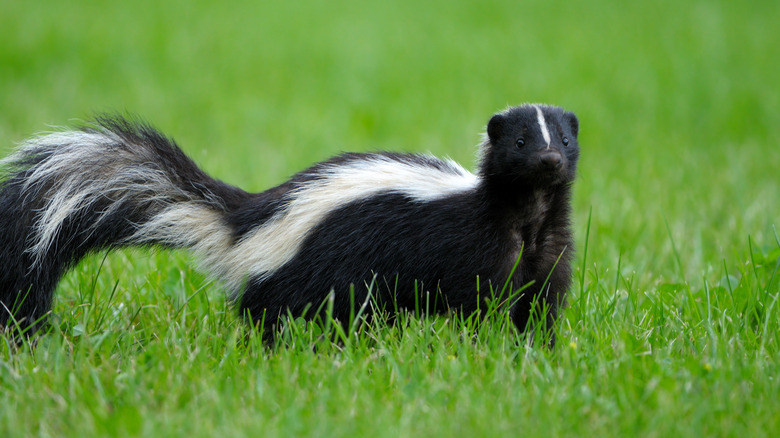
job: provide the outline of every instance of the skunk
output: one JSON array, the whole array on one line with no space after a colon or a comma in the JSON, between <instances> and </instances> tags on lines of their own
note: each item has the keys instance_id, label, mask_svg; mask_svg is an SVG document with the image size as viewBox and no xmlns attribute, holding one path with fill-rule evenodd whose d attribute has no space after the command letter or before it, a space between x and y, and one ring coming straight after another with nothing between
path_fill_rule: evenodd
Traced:
<instances>
[{"instance_id":1,"label":"skunk","mask_svg":"<svg viewBox=\"0 0 780 438\"><path fill-rule=\"evenodd\" d=\"M173 141L146 124L117 116L99 116L93 124L76 130L46 134L25 141L17 151L0 162L0 327L17 327L34 332L51 309L54 290L62 275L90 252L132 246L189 248L206 271L225 285L241 312L256 323L275 328L284 315L309 317L330 296L334 318L347 321L356 306L370 299L389 309L414 309L424 302L431 312L451 309L469 314L485 307L484 301L502 290L522 291L508 305L511 318L522 332L537 303L545 305L548 322L553 322L570 286L573 249L570 225L570 197L578 160L578 120L574 114L552 106L526 104L497 113L489 121L476 175L454 162L425 155L386 152L342 154L295 174L290 180L258 194L249 193L206 175Z\"/></svg>"}]
</instances>

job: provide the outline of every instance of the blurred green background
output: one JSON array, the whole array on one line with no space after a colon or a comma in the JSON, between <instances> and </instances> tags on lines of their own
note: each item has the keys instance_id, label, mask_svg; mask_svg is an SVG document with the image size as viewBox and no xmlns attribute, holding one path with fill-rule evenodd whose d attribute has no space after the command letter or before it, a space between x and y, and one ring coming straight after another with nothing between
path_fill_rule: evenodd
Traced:
<instances>
[{"instance_id":1,"label":"blurred green background","mask_svg":"<svg viewBox=\"0 0 780 438\"><path fill-rule=\"evenodd\" d=\"M472 168L485 124L493 113L522 102L546 102L572 110L580 117L582 155L573 199L578 263L571 304L559 323L560 345L555 351L519 347L503 332L478 342L445 319L410 322L413 331L393 327L350 348L303 344L271 351L241 344L241 330L214 285L192 271L184 255L131 251L90 258L63 281L54 310L57 330L36 348L18 355L6 338L0 338L0 436L190 435L229 436L256 431L265 436L320 435L380 436L429 435L496 436L522 431L531 435L613 436L778 436L778 353L780 241L773 227L780 226L780 11L779 1L441 1L298 1L284 2L134 1L130 2L86 1L32 2L0 0L0 158L31 134L87 120L97 111L138 114L172 137L211 175L254 192L276 185L304 167L342 151L401 150L448 156Z\"/></svg>"}]
</instances>

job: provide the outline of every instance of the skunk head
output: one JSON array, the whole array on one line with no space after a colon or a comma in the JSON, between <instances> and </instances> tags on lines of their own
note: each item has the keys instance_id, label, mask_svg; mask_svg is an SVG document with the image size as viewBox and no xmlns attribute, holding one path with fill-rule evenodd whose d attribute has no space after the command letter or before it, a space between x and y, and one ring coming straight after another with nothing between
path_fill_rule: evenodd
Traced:
<instances>
[{"instance_id":1,"label":"skunk head","mask_svg":"<svg viewBox=\"0 0 780 438\"><path fill-rule=\"evenodd\" d=\"M575 115L558 107L538 105L524 105L510 108L492 117L487 126L487 138L483 146L480 173L483 178L501 183L531 188L570 182L574 179L579 155L579 148L577 139L579 124Z\"/></svg>"}]
</instances>

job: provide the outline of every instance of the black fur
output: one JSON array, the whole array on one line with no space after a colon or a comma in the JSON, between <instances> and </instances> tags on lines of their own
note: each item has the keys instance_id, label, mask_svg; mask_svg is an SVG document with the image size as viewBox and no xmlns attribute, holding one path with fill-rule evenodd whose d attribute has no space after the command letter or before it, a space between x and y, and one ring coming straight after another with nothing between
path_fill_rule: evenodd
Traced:
<instances>
[{"instance_id":1,"label":"black fur","mask_svg":"<svg viewBox=\"0 0 780 438\"><path fill-rule=\"evenodd\" d=\"M240 302L241 311L272 327L285 314L299 315L318 306L334 291L334 316L346 321L354 303L364 302L370 284L377 299L389 308L415 308L426 302L435 305L430 310L456 309L469 314L481 306L491 287L499 291L508 280L515 291L532 282L509 311L519 330L525 328L535 301L546 304L549 324L555 320L570 285L573 241L570 225L570 197L579 154L577 117L556 107L542 106L551 139L548 148L538 124L536 106L525 105L497 114L489 121L478 174L478 183L471 189L424 202L390 190L333 208L307 235L295 256L270 274L247 272L247 281ZM29 327L50 309L53 290L62 274L89 252L128 244L127 238L169 204L184 201L166 192L163 201L134 196L95 222L113 201L107 195L66 220L42 262L36 265L28 247L39 217L38 212L53 189L46 180L32 190L22 187L46 154L56 153L56 148L21 156L7 165L5 180L0 183L0 257L8 266L0 274L0 325L8 325L10 316ZM236 243L286 209L304 184L318 184L325 169L371 158L371 154L344 154L299 173L289 181L259 194L249 194L207 176L170 140L145 125L114 118L99 120L99 126L85 131L116 133L122 140L105 146L109 160L112 148L138 148L155 158L144 165L168 175L174 192L219 213ZM396 163L410 163L448 173L448 163L429 157L385 152L384 157ZM513 277L509 276L522 247L522 256ZM477 295L477 276L480 280L482 297ZM146 243L170 246L168 241Z\"/></svg>"},{"instance_id":2,"label":"black fur","mask_svg":"<svg viewBox=\"0 0 780 438\"><path fill-rule=\"evenodd\" d=\"M535 111L522 106L494 116L488 127L489 139L480 167L481 181L475 190L433 202L415 202L403 196L389 194L350 204L332 212L309 236L297 256L270 278L252 280L244 293L241 307L253 315L268 315L272 321L289 311L298 316L309 306L323 301L326 291L334 289L334 316L343 320L349 317L351 301L363 302L370 284L381 302L391 302L399 308L413 309L426 300L425 293L434 294L429 302L438 304L434 310L459 309L468 314L474 311L489 294L489 287L499 291L505 283L522 246L522 257L510 283L514 291L531 282L511 311L513 319L520 330L525 329L534 300L540 298L539 310L546 308L550 328L570 286L573 241L569 223L571 184L575 176L579 152L577 141L578 122L574 114L552 107L544 107L552 138L549 152L540 134ZM561 168L551 169L542 163L541 157L551 153L561 155ZM477 275L482 281L482 297L476 296ZM515 145L520 136L527 142L521 149ZM347 293L354 284L354 298ZM561 143L565 136L569 142L566 147Z\"/></svg>"}]
</instances>

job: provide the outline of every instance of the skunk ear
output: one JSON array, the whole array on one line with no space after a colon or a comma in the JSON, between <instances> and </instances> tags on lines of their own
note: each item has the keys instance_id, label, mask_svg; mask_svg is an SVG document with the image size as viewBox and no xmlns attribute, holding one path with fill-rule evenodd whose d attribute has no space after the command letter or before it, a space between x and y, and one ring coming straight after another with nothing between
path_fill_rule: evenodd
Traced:
<instances>
[{"instance_id":1,"label":"skunk ear","mask_svg":"<svg viewBox=\"0 0 780 438\"><path fill-rule=\"evenodd\" d=\"M501 114L497 114L492 117L488 123L487 128L487 132L490 142L495 145L497 141L501 138L505 122L505 117Z\"/></svg>"},{"instance_id":2,"label":"skunk ear","mask_svg":"<svg viewBox=\"0 0 780 438\"><path fill-rule=\"evenodd\" d=\"M572 135L576 138L578 135L579 127L579 123L577 118L575 114L571 112L564 112L564 119L569 125L571 129Z\"/></svg>"}]
</instances>

